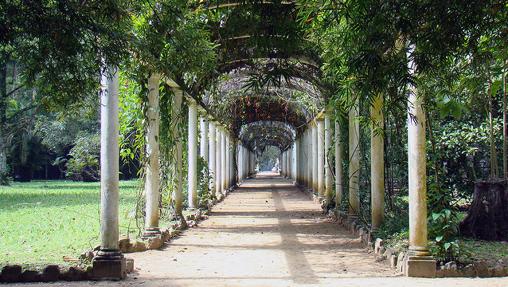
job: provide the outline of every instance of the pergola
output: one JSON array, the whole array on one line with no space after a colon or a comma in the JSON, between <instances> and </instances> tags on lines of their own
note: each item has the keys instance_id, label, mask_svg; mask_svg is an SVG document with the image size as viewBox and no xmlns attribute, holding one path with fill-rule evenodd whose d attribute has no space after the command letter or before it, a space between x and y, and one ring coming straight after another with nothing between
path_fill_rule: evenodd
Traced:
<instances>
[{"instance_id":1,"label":"pergola","mask_svg":"<svg viewBox=\"0 0 508 287\"><path fill-rule=\"evenodd\" d=\"M359 213L360 203L359 180L360 166L358 102L350 108L348 143L341 143L340 124L336 119L333 107L327 106L329 89L321 79L319 53L306 41L296 18L297 7L294 1L216 1L200 3L199 9L222 10L224 16L216 22L210 23L210 29L219 49L219 61L215 75L208 75L216 84L216 89L190 89L179 85L164 75L154 72L148 82L149 91L148 102L147 160L145 189L146 203L146 224L144 237L159 237L159 152L158 133L159 125L158 88L161 81L165 81L175 91L173 110L180 110L183 98L188 101L188 191L190 208L195 208L197 200L197 152L207 161L213 178L213 194L223 194L232 186L256 171L256 157L268 146L277 146L281 151L282 175L294 179L296 183L313 190L329 204L335 187L335 199L339 204L344 196L343 183L348 179L349 217L355 219ZM94 268L105 268L101 278L122 278L122 256L118 249L118 79L115 68L110 68L111 77L103 77L103 91L101 99L101 250L94 262ZM425 116L415 88L410 86L408 127L410 250L406 271L408 276L426 276L435 269L435 262L429 255L427 244L426 169L425 138ZM379 130L383 128L383 95L379 95L371 105L372 130L371 135L371 197L372 211L371 228L374 232L382 224L384 213L384 146L382 134ZM348 149L348 177L344 179L342 167L344 144ZM177 142L176 162L182 167L182 144ZM413 47L408 46L408 67L410 74L415 71L411 57ZM180 167L178 175L180 191L183 179ZM326 155L333 143L335 152L332 156ZM198 124L200 136L198 141Z\"/></svg>"}]
</instances>

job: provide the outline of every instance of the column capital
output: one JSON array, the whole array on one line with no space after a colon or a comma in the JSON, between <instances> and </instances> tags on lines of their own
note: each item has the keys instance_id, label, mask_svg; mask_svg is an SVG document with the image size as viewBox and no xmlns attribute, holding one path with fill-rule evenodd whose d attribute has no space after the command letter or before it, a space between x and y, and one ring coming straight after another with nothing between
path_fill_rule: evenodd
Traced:
<instances>
[{"instance_id":1,"label":"column capital","mask_svg":"<svg viewBox=\"0 0 508 287\"><path fill-rule=\"evenodd\" d=\"M159 82L161 78L161 75L158 73L151 73L148 79L148 81L149 85L154 82Z\"/></svg>"},{"instance_id":2,"label":"column capital","mask_svg":"<svg viewBox=\"0 0 508 287\"><path fill-rule=\"evenodd\" d=\"M318 114L314 120L315 122L319 122L323 121L325 117L325 113L321 112L323 113Z\"/></svg>"},{"instance_id":3,"label":"column capital","mask_svg":"<svg viewBox=\"0 0 508 287\"><path fill-rule=\"evenodd\" d=\"M189 95L188 94L184 94L185 98L185 100L189 106L198 106L198 104L196 100Z\"/></svg>"}]
</instances>

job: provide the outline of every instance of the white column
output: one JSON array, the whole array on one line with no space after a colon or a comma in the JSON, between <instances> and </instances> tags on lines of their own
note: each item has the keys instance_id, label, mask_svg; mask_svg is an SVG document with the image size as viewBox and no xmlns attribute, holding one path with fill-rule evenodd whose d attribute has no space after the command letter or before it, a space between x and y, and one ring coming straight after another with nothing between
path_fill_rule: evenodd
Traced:
<instances>
[{"instance_id":1,"label":"white column","mask_svg":"<svg viewBox=\"0 0 508 287\"><path fill-rule=\"evenodd\" d=\"M314 167L313 160L313 149L312 130L312 126L309 126L307 132L307 140L308 144L307 149L307 187L312 190L313 184L313 171Z\"/></svg>"},{"instance_id":2,"label":"white column","mask_svg":"<svg viewBox=\"0 0 508 287\"><path fill-rule=\"evenodd\" d=\"M244 156L245 154L244 161L244 169L245 173L244 178L247 178L249 175L249 152L247 148L245 148L244 151Z\"/></svg>"},{"instance_id":3,"label":"white column","mask_svg":"<svg viewBox=\"0 0 508 287\"><path fill-rule=\"evenodd\" d=\"M147 162L145 168L145 186L146 208L145 229L142 237L152 237L160 234L159 223L160 211L159 213L160 181L159 146L159 128L160 118L159 95L159 87L160 75L156 74L152 74L148 80L148 106L146 115L148 121L146 133L146 152Z\"/></svg>"},{"instance_id":4,"label":"white column","mask_svg":"<svg viewBox=\"0 0 508 287\"><path fill-rule=\"evenodd\" d=\"M299 149L299 145L298 141L295 141L294 146L294 147L292 150L292 177L296 182L298 170L297 172L298 157L297 157Z\"/></svg>"},{"instance_id":5,"label":"white column","mask_svg":"<svg viewBox=\"0 0 508 287\"><path fill-rule=\"evenodd\" d=\"M240 182L243 178L243 162L242 164L243 158L242 160L243 149L242 145L239 143L237 147L237 161L238 171L237 169L238 175L238 179Z\"/></svg>"},{"instance_id":6,"label":"white column","mask_svg":"<svg viewBox=\"0 0 508 287\"><path fill-rule=\"evenodd\" d=\"M188 111L188 200L189 208L193 209L198 207L197 186L197 133L197 106L194 100L191 100L189 104Z\"/></svg>"},{"instance_id":7,"label":"white column","mask_svg":"<svg viewBox=\"0 0 508 287\"><path fill-rule=\"evenodd\" d=\"M284 157L285 163L285 175L288 179L289 175L289 168L288 164L289 160L288 157L289 159L289 149L285 151L285 159Z\"/></svg>"},{"instance_id":8,"label":"white column","mask_svg":"<svg viewBox=\"0 0 508 287\"><path fill-rule=\"evenodd\" d=\"M244 173L244 178L248 178L249 174L249 152L247 148L245 148L244 151L244 169L245 175Z\"/></svg>"},{"instance_id":9,"label":"white column","mask_svg":"<svg viewBox=\"0 0 508 287\"><path fill-rule=\"evenodd\" d=\"M307 183L307 161L308 163L307 155L308 151L307 142L306 132L303 133L301 144L301 153L300 151L301 157L300 168L301 174L302 182L305 186Z\"/></svg>"},{"instance_id":10,"label":"white column","mask_svg":"<svg viewBox=\"0 0 508 287\"><path fill-rule=\"evenodd\" d=\"M288 178L291 179L292 177L292 147L290 147L287 152L287 170Z\"/></svg>"},{"instance_id":11,"label":"white column","mask_svg":"<svg viewBox=\"0 0 508 287\"><path fill-rule=\"evenodd\" d=\"M209 158L208 141L209 141L208 136L208 123L205 117L200 117L200 155L204 160L204 161L208 163L209 162Z\"/></svg>"},{"instance_id":12,"label":"white column","mask_svg":"<svg viewBox=\"0 0 508 287\"><path fill-rule=\"evenodd\" d=\"M257 157L256 153L253 153L253 164L254 168L253 172L256 173L257 163Z\"/></svg>"},{"instance_id":13,"label":"white column","mask_svg":"<svg viewBox=\"0 0 508 287\"><path fill-rule=\"evenodd\" d=\"M308 173L309 159L309 155L308 136L308 130L305 130L304 134L303 135L303 140L304 144L302 148L303 153L302 156L302 172L303 184L308 187Z\"/></svg>"},{"instance_id":14,"label":"white column","mask_svg":"<svg viewBox=\"0 0 508 287\"><path fill-rule=\"evenodd\" d=\"M332 130L330 122L330 118L328 114L325 114L325 118L324 122L325 128L324 146L325 154L324 152L325 166L325 193L326 203L328 204L331 202L333 194L333 180L331 170L332 168L330 164L329 157L329 153L331 145L331 138Z\"/></svg>"},{"instance_id":15,"label":"white column","mask_svg":"<svg viewBox=\"0 0 508 287\"><path fill-rule=\"evenodd\" d=\"M290 147L286 152L286 177L289 178L291 177L290 163L290 159L291 149Z\"/></svg>"},{"instance_id":16,"label":"white column","mask_svg":"<svg viewBox=\"0 0 508 287\"><path fill-rule=\"evenodd\" d=\"M229 171L230 177L230 186L234 186L236 183L236 171L235 167L236 155L236 141L232 138L230 138L230 162L229 166L230 172Z\"/></svg>"},{"instance_id":17,"label":"white column","mask_svg":"<svg viewBox=\"0 0 508 287\"><path fill-rule=\"evenodd\" d=\"M292 148L291 146L287 152L287 168L288 178L291 179L292 177Z\"/></svg>"},{"instance_id":18,"label":"white column","mask_svg":"<svg viewBox=\"0 0 508 287\"><path fill-rule=\"evenodd\" d=\"M254 153L252 152L250 152L250 173L253 174L255 173L255 164Z\"/></svg>"},{"instance_id":19,"label":"white column","mask_svg":"<svg viewBox=\"0 0 508 287\"><path fill-rule=\"evenodd\" d=\"M371 213L372 211L371 218L372 230L377 230L382 224L384 217L384 153L383 126L383 112L382 114L383 99L381 95L378 95L374 100L373 105L371 108L371 118L372 122L371 133Z\"/></svg>"},{"instance_id":20,"label":"white column","mask_svg":"<svg viewBox=\"0 0 508 287\"><path fill-rule=\"evenodd\" d=\"M101 143L100 150L100 167L101 189L100 214L100 249L97 254L93 259L92 275L93 279L106 280L117 280L126 278L126 261L119 249L119 226L118 222L119 206L119 147L118 143L119 127L118 107L119 89L119 85L118 72L116 67L108 67L101 79L100 105L101 129L100 139Z\"/></svg>"},{"instance_id":21,"label":"white column","mask_svg":"<svg viewBox=\"0 0 508 287\"><path fill-rule=\"evenodd\" d=\"M357 216L359 211L359 188L360 166L359 134L360 130L359 131L358 111L359 105L357 100L355 104L351 109L349 113L349 214L352 216Z\"/></svg>"},{"instance_id":22,"label":"white column","mask_svg":"<svg viewBox=\"0 0 508 287\"><path fill-rule=\"evenodd\" d=\"M246 162L246 176L248 179L250 172L250 152L247 148L246 151L246 158L245 156Z\"/></svg>"},{"instance_id":23,"label":"white column","mask_svg":"<svg viewBox=\"0 0 508 287\"><path fill-rule=\"evenodd\" d=\"M182 221L184 221L182 211L183 213L183 144L180 136L178 127L181 120L181 108L183 97L183 91L179 90L174 90L175 97L174 98L173 109L173 113L176 117L175 125L173 128L173 134L175 139L177 139L176 144L176 182L176 186L175 191L173 196L175 204L175 211Z\"/></svg>"},{"instance_id":24,"label":"white column","mask_svg":"<svg viewBox=\"0 0 508 287\"><path fill-rule=\"evenodd\" d=\"M318 192L318 136L317 125L315 122L312 127L312 188L314 192Z\"/></svg>"},{"instance_id":25,"label":"white column","mask_svg":"<svg viewBox=\"0 0 508 287\"><path fill-rule=\"evenodd\" d=\"M246 177L246 149L243 145L242 148L242 160L241 164L242 168L242 179L245 179Z\"/></svg>"},{"instance_id":26,"label":"white column","mask_svg":"<svg viewBox=\"0 0 508 287\"><path fill-rule=\"evenodd\" d=\"M234 143L232 139L233 138L229 138L229 155L228 168L229 182L229 186L233 186L234 182L234 154L235 156L234 149Z\"/></svg>"},{"instance_id":27,"label":"white column","mask_svg":"<svg viewBox=\"0 0 508 287\"><path fill-rule=\"evenodd\" d=\"M285 157L285 152L282 152L281 155L281 174L284 178L285 176L285 168L286 170L285 166L286 162Z\"/></svg>"},{"instance_id":28,"label":"white column","mask_svg":"<svg viewBox=\"0 0 508 287\"><path fill-rule=\"evenodd\" d=\"M216 127L214 122L210 120L209 125L209 159L208 166L209 170L212 180L210 187L212 197L215 197L216 193L217 172L216 171Z\"/></svg>"},{"instance_id":29,"label":"white column","mask_svg":"<svg viewBox=\"0 0 508 287\"><path fill-rule=\"evenodd\" d=\"M288 177L289 176L288 171L289 170L288 167L288 151L290 150L286 150L284 153L284 158L283 156L284 164L284 173L285 177Z\"/></svg>"},{"instance_id":30,"label":"white column","mask_svg":"<svg viewBox=\"0 0 508 287\"><path fill-rule=\"evenodd\" d=\"M235 167L236 153L236 141L232 138L230 138L230 161L229 166L230 182L230 186L234 186L236 182L236 171Z\"/></svg>"},{"instance_id":31,"label":"white column","mask_svg":"<svg viewBox=\"0 0 508 287\"><path fill-rule=\"evenodd\" d=\"M324 162L324 124L323 120L319 119L317 122L317 154L318 158L317 159L317 169L318 189L317 189L319 196L324 196L325 190L325 184L324 180L325 174L324 167L325 169Z\"/></svg>"},{"instance_id":32,"label":"white column","mask_svg":"<svg viewBox=\"0 0 508 287\"><path fill-rule=\"evenodd\" d=\"M426 159L426 136L425 132L426 120L423 105L423 99L417 96L415 87L411 85L409 89L408 126L408 163L409 197L409 249L415 256L424 256L429 255L427 237L427 214ZM411 60L408 65L410 73L414 75L415 71L414 62ZM407 58L411 58L411 55L414 50L414 46L410 47ZM416 118L416 123L411 116L411 115Z\"/></svg>"},{"instance_id":33,"label":"white column","mask_svg":"<svg viewBox=\"0 0 508 287\"><path fill-rule=\"evenodd\" d=\"M295 143L294 158L295 162L294 160L295 180L298 185L299 184L301 183L301 174L300 170L301 164L301 160L302 146L301 137L302 136L298 137Z\"/></svg>"},{"instance_id":34,"label":"white column","mask_svg":"<svg viewBox=\"0 0 508 287\"><path fill-rule=\"evenodd\" d=\"M294 165L295 181L298 183L300 183L300 170L299 170L301 159L300 161L301 145L301 141L300 143L301 138L299 137L298 137L295 142L294 157Z\"/></svg>"},{"instance_id":35,"label":"white column","mask_svg":"<svg viewBox=\"0 0 508 287\"><path fill-rule=\"evenodd\" d=\"M339 210L342 201L343 195L343 169L342 162L343 158L342 153L342 146L340 141L341 135L340 124L336 120L335 125L334 141L335 149L335 186L336 196L335 194L336 209Z\"/></svg>"},{"instance_id":36,"label":"white column","mask_svg":"<svg viewBox=\"0 0 508 287\"><path fill-rule=\"evenodd\" d=\"M431 257L428 249L427 210L426 163L426 132L425 134L426 121L424 107L424 99L418 96L415 85L409 84L408 89L409 93L408 98L408 170L409 196L409 250L407 259L403 268L406 276L415 277L436 277L436 261ZM409 44L406 50L408 61L408 71L410 75L415 76L416 65L413 60L414 44Z\"/></svg>"},{"instance_id":37,"label":"white column","mask_svg":"<svg viewBox=\"0 0 508 287\"><path fill-rule=\"evenodd\" d=\"M247 171L248 177L252 172L252 155L251 151L248 150L247 153L247 160L248 158L247 165Z\"/></svg>"},{"instance_id":38,"label":"white column","mask_svg":"<svg viewBox=\"0 0 508 287\"><path fill-rule=\"evenodd\" d=\"M119 233L118 215L119 211L119 148L118 141L119 129L118 108L119 86L118 73L117 68L109 67L108 71L112 75L103 74L101 80L100 110L101 116L101 133L100 137L101 141L100 152L101 187L100 222L101 226L100 235L101 243L98 257L106 259L118 257L120 255L118 243Z\"/></svg>"},{"instance_id":39,"label":"white column","mask_svg":"<svg viewBox=\"0 0 508 287\"><path fill-rule=\"evenodd\" d=\"M301 184L305 185L306 179L305 177L306 173L306 154L307 152L306 147L305 132L301 134L300 143L300 148L299 155L300 159L299 164L300 180Z\"/></svg>"},{"instance_id":40,"label":"white column","mask_svg":"<svg viewBox=\"0 0 508 287\"><path fill-rule=\"evenodd\" d=\"M233 184L233 151L234 151L232 139L230 138L228 138L228 143L229 141L228 148L228 187L232 186Z\"/></svg>"},{"instance_id":41,"label":"white column","mask_svg":"<svg viewBox=\"0 0 508 287\"><path fill-rule=\"evenodd\" d=\"M221 136L222 132L221 128L218 127L216 133L217 142L216 145L216 176L216 190L217 194L222 193L222 166L221 162L222 158L222 144L221 140L222 138Z\"/></svg>"},{"instance_id":42,"label":"white column","mask_svg":"<svg viewBox=\"0 0 508 287\"><path fill-rule=\"evenodd\" d=\"M252 174L253 165L252 164L252 152L250 151L248 151L248 173L249 175Z\"/></svg>"},{"instance_id":43,"label":"white column","mask_svg":"<svg viewBox=\"0 0 508 287\"><path fill-rule=\"evenodd\" d=\"M226 193L226 181L227 177L226 168L226 156L227 152L226 147L226 141L225 130L224 128L221 132L221 185L222 183L221 188L222 193Z\"/></svg>"},{"instance_id":44,"label":"white column","mask_svg":"<svg viewBox=\"0 0 508 287\"><path fill-rule=\"evenodd\" d=\"M230 152L229 143L229 137L227 134L225 137L225 178L225 190L227 190L229 188L230 184L229 185L230 179L229 168L230 156L229 150Z\"/></svg>"}]
</instances>

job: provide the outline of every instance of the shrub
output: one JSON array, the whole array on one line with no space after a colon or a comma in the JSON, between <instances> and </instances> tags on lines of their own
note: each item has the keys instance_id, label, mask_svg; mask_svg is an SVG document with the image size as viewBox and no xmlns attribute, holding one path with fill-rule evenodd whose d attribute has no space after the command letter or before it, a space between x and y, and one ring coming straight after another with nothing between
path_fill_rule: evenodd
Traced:
<instances>
[{"instance_id":1,"label":"shrub","mask_svg":"<svg viewBox=\"0 0 508 287\"><path fill-rule=\"evenodd\" d=\"M98 134L83 134L85 133L77 135L74 145L69 154L70 158L66 164L66 177L73 180L80 181L97 181L99 178L99 171L100 139Z\"/></svg>"},{"instance_id":2,"label":"shrub","mask_svg":"<svg viewBox=\"0 0 508 287\"><path fill-rule=\"evenodd\" d=\"M211 176L208 167L208 163L203 157L198 157L198 169L199 173L198 182L198 193L200 201L199 205L202 208L208 208L208 204L213 198L213 194L212 196L210 188Z\"/></svg>"}]
</instances>

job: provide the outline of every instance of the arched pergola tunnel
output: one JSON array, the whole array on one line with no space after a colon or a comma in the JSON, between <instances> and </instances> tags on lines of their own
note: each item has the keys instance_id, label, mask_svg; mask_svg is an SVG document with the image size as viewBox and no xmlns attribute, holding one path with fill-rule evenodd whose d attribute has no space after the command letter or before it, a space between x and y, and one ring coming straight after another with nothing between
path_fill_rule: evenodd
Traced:
<instances>
[{"instance_id":1,"label":"arched pergola tunnel","mask_svg":"<svg viewBox=\"0 0 508 287\"><path fill-rule=\"evenodd\" d=\"M295 132L289 124L275 121L257 121L244 125L237 137L217 121L182 91L176 86L173 109L180 110L183 98L187 98L189 108L188 121L188 177L188 200L190 208L197 208L197 153L206 160L213 179L211 187L212 193L218 196L224 195L228 189L256 172L256 151L268 145L278 146L282 152L280 157L282 175L315 192L328 204L334 196L338 207L344 196L348 198L349 207L348 216L353 220L359 215L359 169L360 165L358 103L349 112L348 143L340 142L340 123L334 120L334 110L322 111ZM112 260L121 264L121 255L118 249L118 174L117 121L118 79L114 73L109 79L105 76L101 104L101 251L95 261L98 264L110 264ZM407 275L425 275L422 266L436 264L428 255L426 218L425 129L421 104L413 91L410 95L408 123L408 157L410 224L410 248L412 255L407 262ZM158 128L159 124L158 91L160 76L154 73L149 80L149 95L148 124L146 144L148 159L146 169L145 194L146 198L146 225L144 235L147 239L160 235L159 216L159 162ZM382 97L378 97L371 107L372 124L371 135L371 228L374 232L383 221L384 207L384 145L382 135ZM177 142L177 175L179 180L175 200L177 207L182 204L183 175L181 169L183 144ZM348 166L349 174L345 177L342 166L345 148L349 150ZM343 185L348 180L348 190L344 190ZM415 116L420 120L412 121L411 116ZM332 143L335 153L330 154Z\"/></svg>"},{"instance_id":2,"label":"arched pergola tunnel","mask_svg":"<svg viewBox=\"0 0 508 287\"><path fill-rule=\"evenodd\" d=\"M249 10L262 16L257 21L266 21L267 14L280 13L271 25L260 25L261 30L253 31L251 25L231 28L224 19L214 32L224 48L219 61L216 94L203 89L198 95L192 94L159 71L152 73L148 80L148 103L146 141L146 173L144 194L146 202L144 238L160 237L160 202L159 129L160 122L159 87L162 81L173 89L172 113L180 114L183 100L187 101L188 115L187 153L188 157L187 180L189 208L197 208L198 154L206 161L212 177L210 188L212 194L221 198L231 188L256 172L256 158L268 145L280 148L281 175L316 193L328 206L334 198L336 207L347 197L348 217L352 220L357 219L360 209L360 148L359 97L348 111L348 142L341 142L341 125L336 107L329 104L326 87L320 80L319 57L313 56L296 26L286 25L286 30L275 29L281 22L290 23L295 21L294 2L280 3L263 2L254 4L242 3L226 3L209 9L231 9L229 21L233 24L241 23L242 11ZM103 76L103 90L101 98L101 248L93 264L98 278L123 278L125 264L118 245L118 161L118 75L115 67L109 67L109 76ZM405 273L409 276L434 276L436 262L429 256L427 240L425 117L416 89L410 86L408 116L409 230L410 255L406 261ZM384 207L383 95L378 95L371 105L371 229L374 233L383 221ZM183 141L177 141L175 157L177 184L174 196L176 211L181 213L183 200ZM409 60L408 67L410 74L416 71L413 63ZM180 137L176 123L173 129L175 139ZM349 172L345 176L342 164L346 160ZM409 46L407 52L410 59L413 47ZM347 181L348 190L342 188Z\"/></svg>"}]
</instances>

